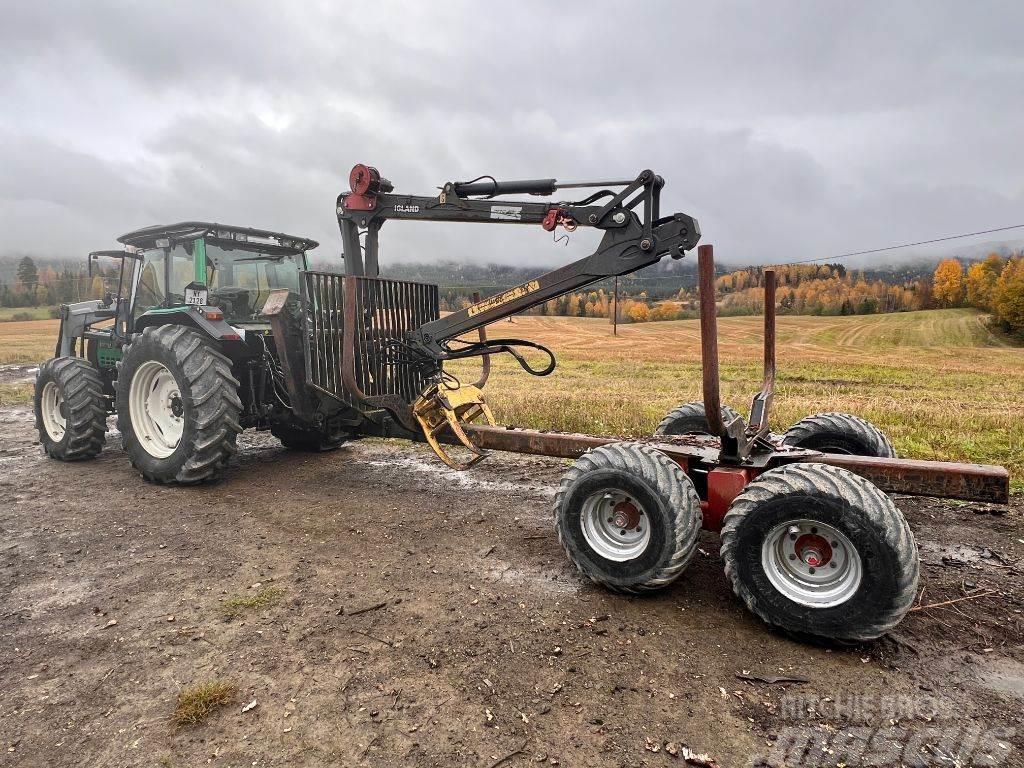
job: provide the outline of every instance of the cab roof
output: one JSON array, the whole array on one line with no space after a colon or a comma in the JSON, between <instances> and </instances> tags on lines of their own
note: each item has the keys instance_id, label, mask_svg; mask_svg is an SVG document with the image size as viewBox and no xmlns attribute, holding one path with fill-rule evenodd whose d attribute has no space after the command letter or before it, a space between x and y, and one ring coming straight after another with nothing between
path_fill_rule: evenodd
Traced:
<instances>
[{"instance_id":1,"label":"cab roof","mask_svg":"<svg viewBox=\"0 0 1024 768\"><path fill-rule=\"evenodd\" d=\"M194 239L201 237L214 241L230 242L238 247L278 253L299 253L316 248L319 244L314 240L272 231L207 222L188 221L174 224L150 226L127 233L117 238L120 243L138 248L152 248L157 246L157 240L167 239L173 242Z\"/></svg>"}]
</instances>

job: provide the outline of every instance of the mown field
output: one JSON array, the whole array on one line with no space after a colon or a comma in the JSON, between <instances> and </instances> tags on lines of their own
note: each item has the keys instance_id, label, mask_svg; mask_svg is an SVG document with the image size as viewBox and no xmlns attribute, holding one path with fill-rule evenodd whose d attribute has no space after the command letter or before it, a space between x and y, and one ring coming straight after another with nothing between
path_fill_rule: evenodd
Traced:
<instances>
[{"instance_id":1,"label":"mown field","mask_svg":"<svg viewBox=\"0 0 1024 768\"><path fill-rule=\"evenodd\" d=\"M806 414L829 410L851 411L876 423L890 435L902 456L1005 464L1012 470L1015 490L1024 490L1024 351L989 333L982 316L971 310L941 310L898 314L845 317L779 317L779 375L772 427L781 430ZM680 402L700 399L699 324L690 320L620 326L616 337L605 319L522 317L491 327L489 335L530 338L550 346L559 356L559 367L549 378L528 377L511 359L496 359L487 392L499 422L523 426L627 436L648 435L665 413ZM761 383L761 317L720 319L723 400L744 412ZM0 364L37 362L51 354L57 321L0 323ZM26 384L0 385L0 405L29 401L31 388ZM467 362L452 370L467 380L476 379L477 366Z\"/></svg>"}]
</instances>

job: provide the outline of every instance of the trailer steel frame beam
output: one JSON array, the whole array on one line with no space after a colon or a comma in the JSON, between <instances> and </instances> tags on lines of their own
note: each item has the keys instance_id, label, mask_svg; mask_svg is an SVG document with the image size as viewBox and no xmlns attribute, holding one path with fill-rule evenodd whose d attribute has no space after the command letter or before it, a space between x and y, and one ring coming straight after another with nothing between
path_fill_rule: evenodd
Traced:
<instances>
[{"instance_id":1,"label":"trailer steel frame beam","mask_svg":"<svg viewBox=\"0 0 1024 768\"><path fill-rule=\"evenodd\" d=\"M829 454L781 446L781 438L773 436L779 450L764 454L742 467L757 473L788 463L811 462L828 464L846 469L860 475L888 493L949 498L1006 505L1009 500L1009 472L1002 466ZM592 449L615 442L622 442L620 438L471 425L463 427L473 441L482 449L573 459ZM719 466L717 438L694 436L662 437L640 439L668 456L687 470L696 467L706 470Z\"/></svg>"}]
</instances>

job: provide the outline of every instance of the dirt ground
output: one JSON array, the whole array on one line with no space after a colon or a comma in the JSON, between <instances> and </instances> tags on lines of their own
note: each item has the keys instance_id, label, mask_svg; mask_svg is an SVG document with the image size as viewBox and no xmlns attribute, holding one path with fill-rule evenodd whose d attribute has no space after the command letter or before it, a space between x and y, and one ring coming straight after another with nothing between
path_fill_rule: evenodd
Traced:
<instances>
[{"instance_id":1,"label":"dirt ground","mask_svg":"<svg viewBox=\"0 0 1024 768\"><path fill-rule=\"evenodd\" d=\"M893 637L855 648L825 649L795 642L767 630L734 599L723 577L716 536L704 533L700 554L677 584L657 596L633 599L611 594L583 581L567 562L553 533L550 499L565 462L497 454L469 473L448 472L421 446L365 441L322 456L283 451L271 437L247 432L227 479L203 488L171 489L148 485L130 467L113 432L104 453L92 463L62 464L42 457L27 408L0 409L0 766L467 766L868 765L1024 765L1024 588L1024 503L1003 508L899 498L922 548L922 606L970 596L968 600L912 612ZM232 682L238 692L203 724L178 727L170 719L181 689L215 678ZM279 600L230 618L226 607L254 594L279 595Z\"/></svg>"}]
</instances>

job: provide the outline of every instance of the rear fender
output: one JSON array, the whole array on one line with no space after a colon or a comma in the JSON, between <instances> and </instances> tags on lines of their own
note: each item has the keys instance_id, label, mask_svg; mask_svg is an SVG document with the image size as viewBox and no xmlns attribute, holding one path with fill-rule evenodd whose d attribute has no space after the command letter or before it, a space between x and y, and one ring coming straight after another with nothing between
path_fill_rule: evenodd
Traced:
<instances>
[{"instance_id":1,"label":"rear fender","mask_svg":"<svg viewBox=\"0 0 1024 768\"><path fill-rule=\"evenodd\" d=\"M186 325L192 327L219 342L243 342L243 333L226 322L218 308L206 306L180 306L176 307L152 309L141 315L134 324L134 329L137 333L150 326L175 325Z\"/></svg>"}]
</instances>

